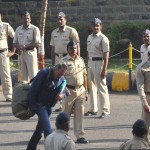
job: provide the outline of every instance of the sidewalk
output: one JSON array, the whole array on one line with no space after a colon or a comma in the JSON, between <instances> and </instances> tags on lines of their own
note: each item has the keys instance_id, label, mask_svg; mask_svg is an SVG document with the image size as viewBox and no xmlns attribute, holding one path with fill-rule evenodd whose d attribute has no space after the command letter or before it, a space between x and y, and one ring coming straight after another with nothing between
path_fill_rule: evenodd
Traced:
<instances>
[{"instance_id":1,"label":"sidewalk","mask_svg":"<svg viewBox=\"0 0 150 150\"><path fill-rule=\"evenodd\" d=\"M137 93L110 93L111 107L111 117L103 120L96 118L98 115L96 117L90 116L85 117L85 138L89 140L89 144L76 144L76 148L79 150L118 150L121 143L132 137L131 131L132 131L131 127L134 122L140 117L141 113L141 106L139 98ZM37 122L37 118L36 116L26 121L22 121L16 118L12 115L11 108L11 103L5 102L0 87L0 144L0 150L25 150L28 142L32 134ZM54 124L57 113L53 113L51 119L51 123L53 128L55 128ZM72 126L73 122L71 117L71 128L69 132L74 141L76 139L73 133ZM38 150L44 150L43 143L44 141L43 137L38 146ZM100 116L100 111L99 114Z\"/></svg>"}]
</instances>

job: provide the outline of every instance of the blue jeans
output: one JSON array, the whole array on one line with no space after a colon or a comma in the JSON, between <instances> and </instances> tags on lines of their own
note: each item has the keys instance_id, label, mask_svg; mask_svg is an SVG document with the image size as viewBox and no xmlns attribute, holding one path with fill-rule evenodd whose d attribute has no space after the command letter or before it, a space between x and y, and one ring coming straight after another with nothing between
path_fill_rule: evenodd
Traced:
<instances>
[{"instance_id":1,"label":"blue jeans","mask_svg":"<svg viewBox=\"0 0 150 150\"><path fill-rule=\"evenodd\" d=\"M35 130L28 144L27 150L36 150L37 145L40 140L42 136L43 131L44 131L44 135L45 139L49 134L53 133L52 132L51 126L49 118L51 114L51 108L50 108L47 106L42 106L41 104L37 104L37 109L36 113L38 117L38 122Z\"/></svg>"}]
</instances>

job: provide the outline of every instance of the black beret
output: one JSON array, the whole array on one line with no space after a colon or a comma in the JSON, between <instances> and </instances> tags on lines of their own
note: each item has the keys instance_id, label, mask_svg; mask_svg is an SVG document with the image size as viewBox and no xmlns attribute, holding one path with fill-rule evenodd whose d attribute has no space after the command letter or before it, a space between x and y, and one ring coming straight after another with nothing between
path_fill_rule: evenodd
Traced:
<instances>
[{"instance_id":1,"label":"black beret","mask_svg":"<svg viewBox=\"0 0 150 150\"><path fill-rule=\"evenodd\" d=\"M68 122L69 122L70 119L68 114L67 114L63 112L61 112L56 118L56 124L58 125L62 125Z\"/></svg>"}]
</instances>

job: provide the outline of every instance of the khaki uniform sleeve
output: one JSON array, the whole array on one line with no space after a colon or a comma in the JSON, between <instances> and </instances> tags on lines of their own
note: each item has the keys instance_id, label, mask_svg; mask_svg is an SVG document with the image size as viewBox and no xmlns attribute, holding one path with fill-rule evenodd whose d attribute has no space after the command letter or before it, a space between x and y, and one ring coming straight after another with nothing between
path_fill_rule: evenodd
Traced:
<instances>
[{"instance_id":1,"label":"khaki uniform sleeve","mask_svg":"<svg viewBox=\"0 0 150 150\"><path fill-rule=\"evenodd\" d=\"M87 75L86 67L84 61L83 62L83 69L84 67L83 71L83 75Z\"/></svg>"},{"instance_id":2,"label":"khaki uniform sleeve","mask_svg":"<svg viewBox=\"0 0 150 150\"><path fill-rule=\"evenodd\" d=\"M106 37L105 36L102 40L102 48L103 52L109 52L110 51L110 47L108 38Z\"/></svg>"},{"instance_id":3,"label":"khaki uniform sleeve","mask_svg":"<svg viewBox=\"0 0 150 150\"><path fill-rule=\"evenodd\" d=\"M50 45L53 46L54 46L54 42L53 35L53 31L51 35Z\"/></svg>"},{"instance_id":4,"label":"khaki uniform sleeve","mask_svg":"<svg viewBox=\"0 0 150 150\"><path fill-rule=\"evenodd\" d=\"M8 37L9 35L12 39L14 37L15 33L13 28L8 24Z\"/></svg>"},{"instance_id":5,"label":"khaki uniform sleeve","mask_svg":"<svg viewBox=\"0 0 150 150\"><path fill-rule=\"evenodd\" d=\"M75 146L75 142L74 144L73 140L69 140L66 144L65 150L76 150Z\"/></svg>"},{"instance_id":6,"label":"khaki uniform sleeve","mask_svg":"<svg viewBox=\"0 0 150 150\"><path fill-rule=\"evenodd\" d=\"M119 150L125 150L124 147L125 147L125 143L122 143L120 146Z\"/></svg>"},{"instance_id":7,"label":"khaki uniform sleeve","mask_svg":"<svg viewBox=\"0 0 150 150\"><path fill-rule=\"evenodd\" d=\"M73 28L71 32L71 35L70 35L73 41L76 41L74 42L78 43L81 41L79 39L78 32L76 31L77 30Z\"/></svg>"},{"instance_id":8,"label":"khaki uniform sleeve","mask_svg":"<svg viewBox=\"0 0 150 150\"><path fill-rule=\"evenodd\" d=\"M17 28L15 32L15 35L13 39L13 43L16 43L14 44L18 43L18 32L19 28Z\"/></svg>"},{"instance_id":9,"label":"khaki uniform sleeve","mask_svg":"<svg viewBox=\"0 0 150 150\"><path fill-rule=\"evenodd\" d=\"M34 30L34 42L37 43L41 43L41 39L40 32L39 28L36 27Z\"/></svg>"},{"instance_id":10,"label":"khaki uniform sleeve","mask_svg":"<svg viewBox=\"0 0 150 150\"><path fill-rule=\"evenodd\" d=\"M143 107L144 105L148 105L148 104L144 90L144 77L141 71L141 64L139 64L136 69L136 81L138 93L140 97L140 99L142 103Z\"/></svg>"}]
</instances>

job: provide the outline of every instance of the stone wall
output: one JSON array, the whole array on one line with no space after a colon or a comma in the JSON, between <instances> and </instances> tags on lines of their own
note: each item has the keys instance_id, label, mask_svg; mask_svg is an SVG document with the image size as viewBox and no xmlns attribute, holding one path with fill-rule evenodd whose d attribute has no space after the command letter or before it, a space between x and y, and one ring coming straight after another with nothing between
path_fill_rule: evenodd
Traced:
<instances>
[{"instance_id":1,"label":"stone wall","mask_svg":"<svg viewBox=\"0 0 150 150\"><path fill-rule=\"evenodd\" d=\"M57 1L49 1L48 8L48 20L52 22L56 21L55 15L60 11L64 11L67 15L70 22L89 22L93 17L97 17L108 23L114 21L130 20L141 21L149 22L150 20L150 13L149 15L150 7L150 0L71 0L75 2ZM32 1L26 0L28 1L15 0L17 1L11 0L12 1L7 0L3 1L4 0L0 0L0 11L4 14L5 18L4 20L7 21L15 27L19 25L21 20L20 16L21 12L25 9L29 10L33 14L36 16L32 16L34 21L34 19L39 20L40 16L40 12L42 5L42 0Z\"/></svg>"}]
</instances>

